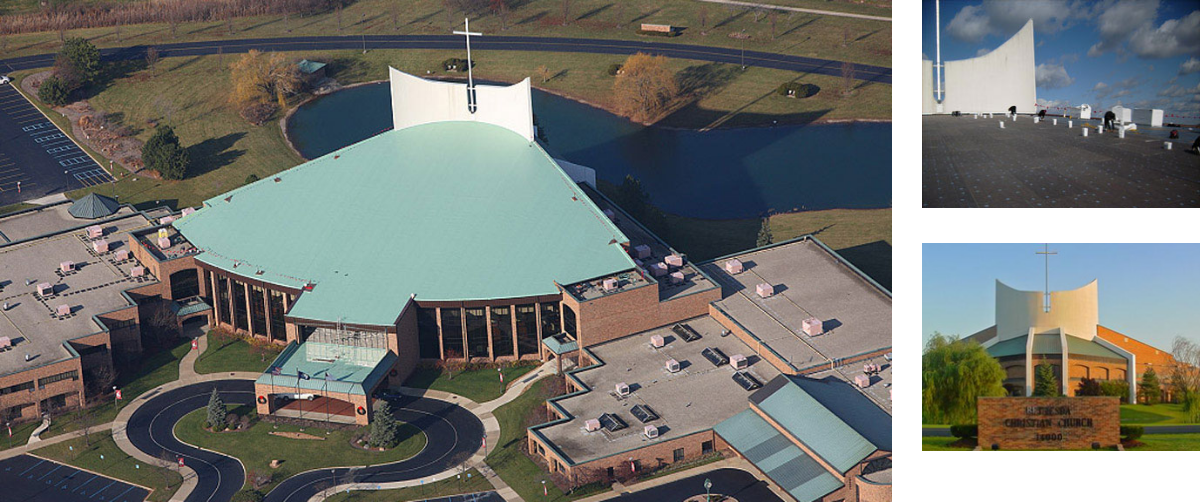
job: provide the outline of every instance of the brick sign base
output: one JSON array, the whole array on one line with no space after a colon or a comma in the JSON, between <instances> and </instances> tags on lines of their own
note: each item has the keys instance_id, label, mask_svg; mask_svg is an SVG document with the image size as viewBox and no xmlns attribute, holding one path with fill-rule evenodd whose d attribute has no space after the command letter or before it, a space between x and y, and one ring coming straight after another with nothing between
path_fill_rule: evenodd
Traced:
<instances>
[{"instance_id":1,"label":"brick sign base","mask_svg":"<svg viewBox=\"0 0 1200 502\"><path fill-rule=\"evenodd\" d=\"M977 399L978 423L978 441L981 449L992 449L994 444L1000 449L1091 449L1096 442L1102 447L1111 447L1119 443L1119 398L1113 397L986 397Z\"/></svg>"}]
</instances>

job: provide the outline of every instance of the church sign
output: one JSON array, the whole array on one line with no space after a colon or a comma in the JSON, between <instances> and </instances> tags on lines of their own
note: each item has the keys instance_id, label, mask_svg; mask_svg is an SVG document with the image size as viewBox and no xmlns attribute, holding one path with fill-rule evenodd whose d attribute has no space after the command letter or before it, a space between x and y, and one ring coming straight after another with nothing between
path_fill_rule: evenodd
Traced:
<instances>
[{"instance_id":1,"label":"church sign","mask_svg":"<svg viewBox=\"0 0 1200 502\"><path fill-rule=\"evenodd\" d=\"M994 445L1000 449L1091 449L1095 443L1102 447L1110 447L1119 443L1119 399L1115 397L984 397L977 400L978 422L978 443L984 449L992 449Z\"/></svg>"}]
</instances>

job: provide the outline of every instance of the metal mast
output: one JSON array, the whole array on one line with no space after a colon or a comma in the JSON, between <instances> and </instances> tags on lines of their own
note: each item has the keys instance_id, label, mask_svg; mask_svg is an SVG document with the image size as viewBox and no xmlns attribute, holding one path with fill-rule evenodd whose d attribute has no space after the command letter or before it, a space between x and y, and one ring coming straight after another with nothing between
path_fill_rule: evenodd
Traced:
<instances>
[{"instance_id":1,"label":"metal mast","mask_svg":"<svg viewBox=\"0 0 1200 502\"><path fill-rule=\"evenodd\" d=\"M936 61L935 66L936 70L937 90L937 100L940 104L943 98L942 91L942 76L941 78L942 63L940 53L940 0L937 0L935 5L936 17L935 29L936 37Z\"/></svg>"}]
</instances>

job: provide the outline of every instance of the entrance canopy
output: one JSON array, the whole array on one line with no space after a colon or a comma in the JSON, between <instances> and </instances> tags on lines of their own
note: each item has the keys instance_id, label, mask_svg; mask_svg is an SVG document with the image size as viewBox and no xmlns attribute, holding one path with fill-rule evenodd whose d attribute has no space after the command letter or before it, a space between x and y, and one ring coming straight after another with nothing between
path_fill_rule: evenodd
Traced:
<instances>
[{"instance_id":1,"label":"entrance canopy","mask_svg":"<svg viewBox=\"0 0 1200 502\"><path fill-rule=\"evenodd\" d=\"M336 393L361 395L365 396L383 380L396 362L397 356L385 349L347 346L315 342L293 343L289 344L264 373L256 380L257 384L274 386L281 391L296 390L320 393Z\"/></svg>"}]
</instances>

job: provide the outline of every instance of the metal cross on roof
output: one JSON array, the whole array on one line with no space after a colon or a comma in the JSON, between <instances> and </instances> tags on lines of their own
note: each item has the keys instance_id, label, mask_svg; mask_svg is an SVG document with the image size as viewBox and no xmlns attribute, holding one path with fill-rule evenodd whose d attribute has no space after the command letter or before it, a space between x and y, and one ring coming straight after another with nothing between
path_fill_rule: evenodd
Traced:
<instances>
[{"instance_id":1,"label":"metal cross on roof","mask_svg":"<svg viewBox=\"0 0 1200 502\"><path fill-rule=\"evenodd\" d=\"M1045 255L1045 278L1044 301L1044 312L1050 312L1050 294L1048 286L1048 268L1050 255L1057 255L1056 251L1053 252L1048 249L1048 244L1045 244L1044 251L1037 252L1034 254Z\"/></svg>"},{"instance_id":2,"label":"metal cross on roof","mask_svg":"<svg viewBox=\"0 0 1200 502\"><path fill-rule=\"evenodd\" d=\"M453 31L452 34L464 35L466 42L467 57L468 79L468 85L467 89L468 95L468 109L471 114L475 113L477 109L477 105L475 87L473 81L472 65L470 47L470 36L482 36L482 32L470 32L469 27L469 18L464 18L464 31Z\"/></svg>"}]
</instances>

